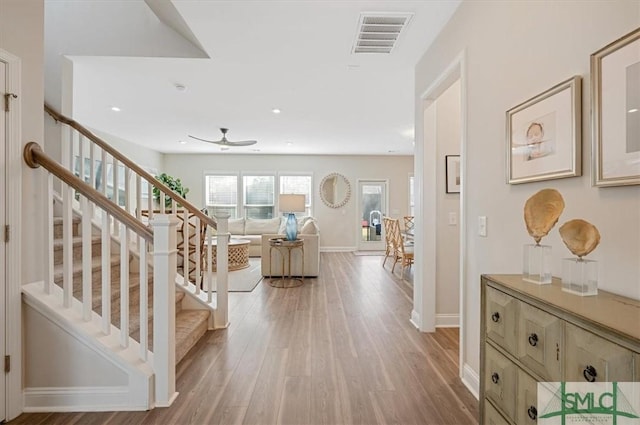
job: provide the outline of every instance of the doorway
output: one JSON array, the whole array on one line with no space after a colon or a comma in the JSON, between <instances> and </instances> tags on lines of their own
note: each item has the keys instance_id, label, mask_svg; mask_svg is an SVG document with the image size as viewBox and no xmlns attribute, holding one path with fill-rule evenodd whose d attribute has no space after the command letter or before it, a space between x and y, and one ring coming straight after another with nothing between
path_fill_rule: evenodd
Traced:
<instances>
[{"instance_id":1,"label":"doorway","mask_svg":"<svg viewBox=\"0 0 640 425\"><path fill-rule=\"evenodd\" d=\"M358 180L358 233L357 237L358 243L358 250L363 251L385 250L384 231L382 226L383 218L388 210L387 191L388 184L386 180Z\"/></svg>"},{"instance_id":2,"label":"doorway","mask_svg":"<svg viewBox=\"0 0 640 425\"><path fill-rule=\"evenodd\" d=\"M411 321L422 331L433 332L437 326L459 326L459 359L460 375L464 384L476 394L479 386L477 378L467 364L467 322L476 319L465 316L467 275L466 270L466 238L467 228L465 179L467 134L466 129L466 54L463 50L442 74L433 81L420 97L422 101L422 123L415 129L421 137L416 139L416 225L420 237L416 239L416 252L420 256L415 271L414 297L414 308ZM458 105L455 122L440 124L440 128L447 130L456 125L458 132L455 145L448 145L445 150L438 141L438 134L435 129L440 121L434 105L455 84L459 85L457 97ZM457 268L457 275L448 281L450 285L457 286L457 301L452 291L447 303L458 303L458 313L453 315L443 314L437 315L437 299L443 295L438 283L437 268L450 272ZM446 178L446 164L457 155L459 173L454 180L460 179L459 193L453 195L442 180ZM448 238L450 254L457 260L445 264L442 256L444 252L440 242ZM458 236L448 235L451 230L457 230ZM451 245L452 239L457 239L457 246Z\"/></svg>"}]
</instances>

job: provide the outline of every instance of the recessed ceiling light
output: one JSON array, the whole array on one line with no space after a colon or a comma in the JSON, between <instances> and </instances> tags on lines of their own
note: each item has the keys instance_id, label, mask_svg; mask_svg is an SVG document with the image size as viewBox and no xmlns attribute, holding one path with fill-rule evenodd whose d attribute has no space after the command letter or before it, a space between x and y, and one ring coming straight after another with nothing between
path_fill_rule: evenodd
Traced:
<instances>
[{"instance_id":1,"label":"recessed ceiling light","mask_svg":"<svg viewBox=\"0 0 640 425\"><path fill-rule=\"evenodd\" d=\"M183 144L187 144L187 141L181 140L180 139L179 143L185 145Z\"/></svg>"},{"instance_id":2,"label":"recessed ceiling light","mask_svg":"<svg viewBox=\"0 0 640 425\"><path fill-rule=\"evenodd\" d=\"M289 142L291 141L287 142L286 141L287 146L289 146L293 145L293 142Z\"/></svg>"},{"instance_id":3,"label":"recessed ceiling light","mask_svg":"<svg viewBox=\"0 0 640 425\"><path fill-rule=\"evenodd\" d=\"M111 109L111 110L116 112L120 112L121 110L120 108L116 106L112 106Z\"/></svg>"},{"instance_id":4,"label":"recessed ceiling light","mask_svg":"<svg viewBox=\"0 0 640 425\"><path fill-rule=\"evenodd\" d=\"M278 108L273 108L272 111L274 114L280 114L281 112L282 111Z\"/></svg>"},{"instance_id":5,"label":"recessed ceiling light","mask_svg":"<svg viewBox=\"0 0 640 425\"><path fill-rule=\"evenodd\" d=\"M178 83L177 83L173 86L179 91L184 91L186 90L186 86L182 84Z\"/></svg>"},{"instance_id":6,"label":"recessed ceiling light","mask_svg":"<svg viewBox=\"0 0 640 425\"><path fill-rule=\"evenodd\" d=\"M629 113L634 113L638 111L638 108L631 108L633 109L629 109L628 112Z\"/></svg>"}]
</instances>

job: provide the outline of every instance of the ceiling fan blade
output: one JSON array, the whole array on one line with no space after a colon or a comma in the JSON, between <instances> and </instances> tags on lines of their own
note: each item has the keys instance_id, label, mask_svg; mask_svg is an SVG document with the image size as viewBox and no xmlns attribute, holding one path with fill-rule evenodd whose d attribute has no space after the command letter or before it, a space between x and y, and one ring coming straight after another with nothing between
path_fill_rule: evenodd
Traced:
<instances>
[{"instance_id":1,"label":"ceiling fan blade","mask_svg":"<svg viewBox=\"0 0 640 425\"><path fill-rule=\"evenodd\" d=\"M250 146L255 144L258 142L255 140L248 140L246 141L228 141L224 144L226 144L230 146Z\"/></svg>"},{"instance_id":2,"label":"ceiling fan blade","mask_svg":"<svg viewBox=\"0 0 640 425\"><path fill-rule=\"evenodd\" d=\"M222 141L215 141L204 139L190 135L188 135L188 137L201 141L209 143L220 144L226 144Z\"/></svg>"}]
</instances>

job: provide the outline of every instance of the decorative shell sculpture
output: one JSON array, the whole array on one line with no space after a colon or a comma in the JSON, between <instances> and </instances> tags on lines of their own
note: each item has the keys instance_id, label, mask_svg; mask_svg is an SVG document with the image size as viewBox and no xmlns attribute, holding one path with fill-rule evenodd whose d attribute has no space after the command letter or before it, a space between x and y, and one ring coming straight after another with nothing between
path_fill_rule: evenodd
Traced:
<instances>
[{"instance_id":1,"label":"decorative shell sculpture","mask_svg":"<svg viewBox=\"0 0 640 425\"><path fill-rule=\"evenodd\" d=\"M582 257L587 255L595 249L600 241L600 235L598 230L593 224L581 219L574 219L565 223L560 227L559 232L563 241L569 250L575 255L582 259Z\"/></svg>"},{"instance_id":2,"label":"decorative shell sculpture","mask_svg":"<svg viewBox=\"0 0 640 425\"><path fill-rule=\"evenodd\" d=\"M524 208L524 218L528 232L534 239L537 245L541 239L546 236L557 222L565 206L564 201L560 193L554 189L544 189L531 196L526 202Z\"/></svg>"}]
</instances>

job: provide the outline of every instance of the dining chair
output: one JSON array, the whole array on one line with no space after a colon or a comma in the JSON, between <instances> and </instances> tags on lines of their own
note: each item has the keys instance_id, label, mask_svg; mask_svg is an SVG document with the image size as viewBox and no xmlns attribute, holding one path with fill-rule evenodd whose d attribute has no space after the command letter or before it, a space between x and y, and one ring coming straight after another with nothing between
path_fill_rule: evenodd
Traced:
<instances>
[{"instance_id":1,"label":"dining chair","mask_svg":"<svg viewBox=\"0 0 640 425\"><path fill-rule=\"evenodd\" d=\"M403 217L404 223L404 230L405 232L409 232L414 230L414 216L405 216Z\"/></svg>"},{"instance_id":2,"label":"dining chair","mask_svg":"<svg viewBox=\"0 0 640 425\"><path fill-rule=\"evenodd\" d=\"M391 239L391 218L384 216L383 219L383 228L385 240L385 256L382 264L384 268L387 258L393 255L393 242Z\"/></svg>"},{"instance_id":3,"label":"dining chair","mask_svg":"<svg viewBox=\"0 0 640 425\"><path fill-rule=\"evenodd\" d=\"M392 267L392 273L394 273L395 267L399 261L401 264L401 276L404 276L404 269L411 266L414 262L414 250L413 246L406 243L400 231L399 219L390 219L390 230L392 243L394 254L394 263Z\"/></svg>"}]
</instances>

